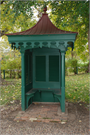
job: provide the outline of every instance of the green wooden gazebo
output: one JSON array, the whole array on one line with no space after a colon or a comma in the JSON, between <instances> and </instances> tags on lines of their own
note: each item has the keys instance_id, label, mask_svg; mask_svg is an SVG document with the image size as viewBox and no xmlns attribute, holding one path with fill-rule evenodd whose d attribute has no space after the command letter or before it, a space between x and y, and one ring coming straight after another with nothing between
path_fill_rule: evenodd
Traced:
<instances>
[{"instance_id":1,"label":"green wooden gazebo","mask_svg":"<svg viewBox=\"0 0 90 135\"><path fill-rule=\"evenodd\" d=\"M78 33L76 32L67 31L61 30L54 26L50 20L47 13L46 14L47 8L46 6L42 15L42 16L35 26L25 31L21 32L6 34L8 37L9 42L11 45L12 49L19 49L21 53L21 58L22 64L21 62L22 72L22 78L21 97L21 106L23 111L27 109L29 105L33 102L60 102L61 111L65 113L65 51L66 53L68 47L74 48L74 44L76 37Z\"/></svg>"}]
</instances>

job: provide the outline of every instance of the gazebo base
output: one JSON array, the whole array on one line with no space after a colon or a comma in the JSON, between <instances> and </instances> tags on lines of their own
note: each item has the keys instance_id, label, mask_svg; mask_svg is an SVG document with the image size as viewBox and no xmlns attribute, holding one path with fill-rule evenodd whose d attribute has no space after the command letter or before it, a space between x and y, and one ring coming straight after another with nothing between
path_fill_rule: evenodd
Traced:
<instances>
[{"instance_id":1,"label":"gazebo base","mask_svg":"<svg viewBox=\"0 0 90 135\"><path fill-rule=\"evenodd\" d=\"M54 123L58 123L65 124L67 121L68 117L68 113L62 113L60 110L60 103L52 103L42 102L44 103L40 102L39 103L37 102L33 102L24 113L24 111L19 111L18 115L15 117L14 121L24 121L39 122L47 122L45 123L49 122ZM66 109L68 110L68 108L66 105Z\"/></svg>"}]
</instances>

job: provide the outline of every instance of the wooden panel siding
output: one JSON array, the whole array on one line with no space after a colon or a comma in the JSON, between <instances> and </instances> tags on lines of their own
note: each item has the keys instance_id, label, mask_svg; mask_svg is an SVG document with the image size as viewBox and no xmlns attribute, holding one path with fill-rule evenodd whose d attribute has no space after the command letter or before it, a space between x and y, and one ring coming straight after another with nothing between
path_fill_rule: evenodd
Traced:
<instances>
[{"instance_id":1,"label":"wooden panel siding","mask_svg":"<svg viewBox=\"0 0 90 135\"><path fill-rule=\"evenodd\" d=\"M38 81L46 81L46 57L44 56L36 56L35 59L36 68L35 72L36 72L35 80Z\"/></svg>"},{"instance_id":2,"label":"wooden panel siding","mask_svg":"<svg viewBox=\"0 0 90 135\"><path fill-rule=\"evenodd\" d=\"M51 81L58 82L59 80L59 56L56 56L52 55L54 56L49 56L49 81Z\"/></svg>"}]
</instances>

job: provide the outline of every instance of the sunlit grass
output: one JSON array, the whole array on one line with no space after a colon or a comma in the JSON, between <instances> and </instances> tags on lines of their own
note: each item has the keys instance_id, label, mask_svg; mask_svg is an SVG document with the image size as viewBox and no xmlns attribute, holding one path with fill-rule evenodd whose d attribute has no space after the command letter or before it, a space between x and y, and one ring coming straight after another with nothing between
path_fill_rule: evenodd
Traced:
<instances>
[{"instance_id":1,"label":"sunlit grass","mask_svg":"<svg viewBox=\"0 0 90 135\"><path fill-rule=\"evenodd\" d=\"M2 105L3 104L13 103L15 100L21 100L21 79L18 79L17 82L16 79L13 79L13 81L16 81L16 83L15 84L11 84L6 86L1 86L0 90L1 90L0 104ZM7 79L8 81L12 81L11 79Z\"/></svg>"},{"instance_id":2,"label":"sunlit grass","mask_svg":"<svg viewBox=\"0 0 90 135\"><path fill-rule=\"evenodd\" d=\"M65 92L66 100L74 102L80 102L89 103L89 80L90 74L84 74L80 75L68 76L66 76L65 81L66 79L65 89L66 87Z\"/></svg>"}]
</instances>

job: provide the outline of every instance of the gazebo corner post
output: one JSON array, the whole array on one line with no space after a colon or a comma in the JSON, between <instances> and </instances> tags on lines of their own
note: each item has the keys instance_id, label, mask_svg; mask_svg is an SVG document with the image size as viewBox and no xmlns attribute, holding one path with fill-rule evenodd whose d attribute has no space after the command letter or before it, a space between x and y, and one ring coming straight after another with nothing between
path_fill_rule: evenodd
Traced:
<instances>
[{"instance_id":1,"label":"gazebo corner post","mask_svg":"<svg viewBox=\"0 0 90 135\"><path fill-rule=\"evenodd\" d=\"M25 51L24 50L22 51L21 49L20 53L21 51L21 66L22 70L21 74L22 72L21 82L22 86L21 84L21 105L22 111L25 111L26 107L25 93Z\"/></svg>"},{"instance_id":2,"label":"gazebo corner post","mask_svg":"<svg viewBox=\"0 0 90 135\"><path fill-rule=\"evenodd\" d=\"M65 112L65 51L61 51L61 59L60 64L61 62L61 69L60 67L61 73L61 83L60 81L61 89L61 111L64 112Z\"/></svg>"}]
</instances>

